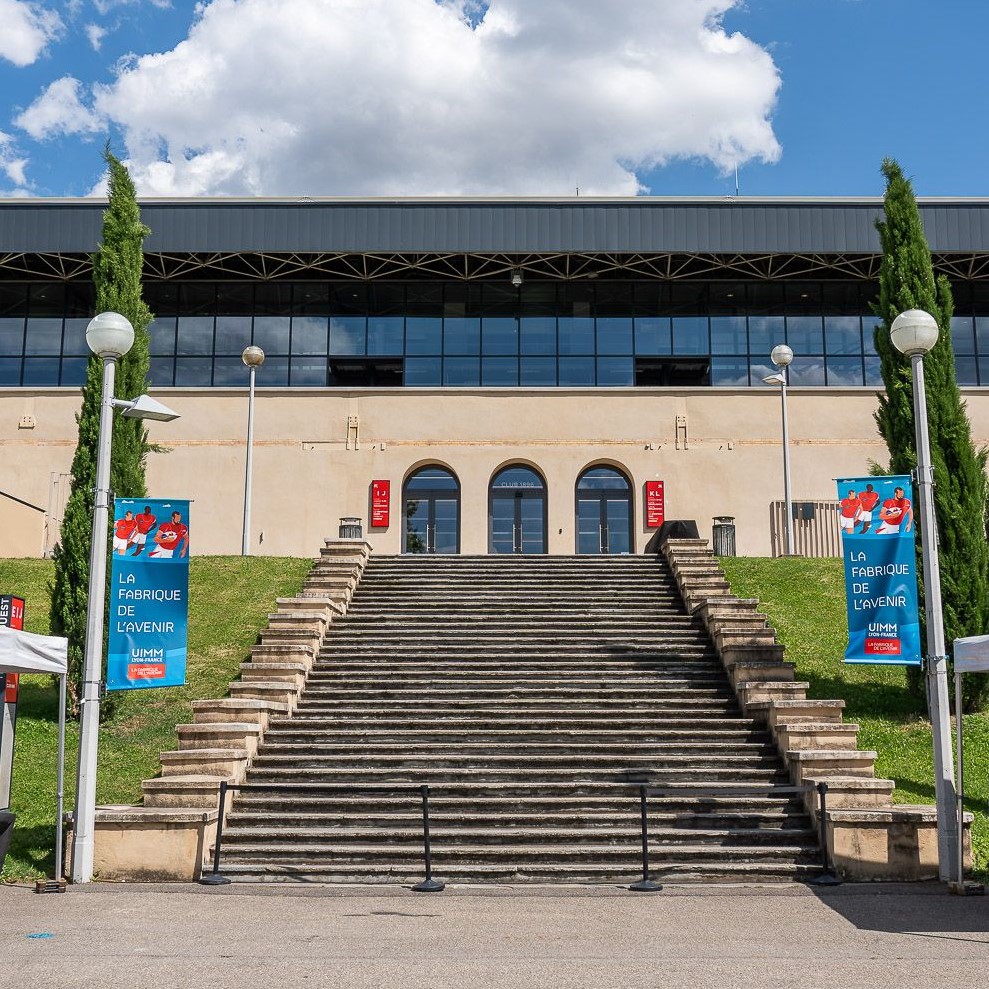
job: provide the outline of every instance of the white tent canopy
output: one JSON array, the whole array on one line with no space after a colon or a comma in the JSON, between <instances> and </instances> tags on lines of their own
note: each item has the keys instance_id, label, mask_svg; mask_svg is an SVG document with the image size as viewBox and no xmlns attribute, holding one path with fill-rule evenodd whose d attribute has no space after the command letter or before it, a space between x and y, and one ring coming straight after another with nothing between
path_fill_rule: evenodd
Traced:
<instances>
[{"instance_id":1,"label":"white tent canopy","mask_svg":"<svg viewBox=\"0 0 989 989\"><path fill-rule=\"evenodd\" d=\"M63 676L67 671L67 639L62 637L46 636L12 629L0 625L0 674L13 673L44 673Z\"/></svg>"},{"instance_id":2,"label":"white tent canopy","mask_svg":"<svg viewBox=\"0 0 989 989\"><path fill-rule=\"evenodd\" d=\"M54 876L56 880L60 879L63 837L63 821L65 737L67 659L67 639L63 637L45 636L0 626L0 674L15 673L37 673L55 675L60 677L58 737L57 792L57 807Z\"/></svg>"}]
</instances>

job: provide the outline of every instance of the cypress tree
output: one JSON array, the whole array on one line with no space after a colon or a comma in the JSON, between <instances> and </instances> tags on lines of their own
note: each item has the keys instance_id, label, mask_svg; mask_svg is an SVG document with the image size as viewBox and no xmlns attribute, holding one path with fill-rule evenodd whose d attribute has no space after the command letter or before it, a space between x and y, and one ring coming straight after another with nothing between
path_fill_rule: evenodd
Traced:
<instances>
[{"instance_id":1,"label":"cypress tree","mask_svg":"<svg viewBox=\"0 0 989 989\"><path fill-rule=\"evenodd\" d=\"M78 714L85 639L91 538L102 383L102 360L92 354L88 362L81 412L77 415L78 441L71 468L71 483L58 545L54 550L55 574L52 589L52 630L69 639L69 694L72 713ZM103 216L102 243L93 258L93 278L96 291L96 312L116 311L130 319L136 333L132 349L117 362L115 392L117 398L135 398L146 389L149 366L148 327L153 316L142 298L143 241L150 231L142 224L135 189L125 166L106 148L103 155L109 170L109 202ZM111 496L140 498L147 495L145 472L147 454L156 448L149 444L143 421L114 416L110 478Z\"/></svg>"},{"instance_id":2,"label":"cypress tree","mask_svg":"<svg viewBox=\"0 0 989 989\"><path fill-rule=\"evenodd\" d=\"M886 158L881 168L887 183L883 218L877 222L883 254L880 272L880 296L873 310L882 323L875 331L875 347L880 358L885 394L880 395L876 421L890 454L889 473L908 474L916 467L911 361L896 350L889 337L892 322L899 313L912 308L928 311L936 320L940 330L937 343L923 359L933 467L945 633L949 651L954 638L989 632L989 546L986 539L986 449L976 450L972 442L970 425L957 383L951 336L953 301L950 285L944 274L936 277L912 186L896 162ZM965 677L964 702L967 710L982 706L989 695L989 679ZM919 541L927 536L918 529Z\"/></svg>"}]
</instances>

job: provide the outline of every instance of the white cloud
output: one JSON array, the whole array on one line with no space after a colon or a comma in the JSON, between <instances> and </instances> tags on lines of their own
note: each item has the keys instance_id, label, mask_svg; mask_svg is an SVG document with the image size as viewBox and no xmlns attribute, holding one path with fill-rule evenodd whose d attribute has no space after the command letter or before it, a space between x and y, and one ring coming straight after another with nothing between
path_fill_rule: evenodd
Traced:
<instances>
[{"instance_id":1,"label":"white cloud","mask_svg":"<svg viewBox=\"0 0 989 989\"><path fill-rule=\"evenodd\" d=\"M30 65L38 59L47 45L59 35L64 25L56 12L28 0L0 0L0 58L5 59L20 67Z\"/></svg>"},{"instance_id":2,"label":"white cloud","mask_svg":"<svg viewBox=\"0 0 989 989\"><path fill-rule=\"evenodd\" d=\"M26 170L29 160L24 157L18 157L15 151L13 138L0 130L0 171L16 186L12 189L5 189L0 185L0 195L20 195L27 194L28 181L26 175Z\"/></svg>"},{"instance_id":3,"label":"white cloud","mask_svg":"<svg viewBox=\"0 0 989 989\"><path fill-rule=\"evenodd\" d=\"M107 29L100 25L93 23L89 23L85 25L85 33L90 44L95 51L100 51L102 41L107 33Z\"/></svg>"},{"instance_id":4,"label":"white cloud","mask_svg":"<svg viewBox=\"0 0 989 989\"><path fill-rule=\"evenodd\" d=\"M50 84L34 102L14 120L15 124L37 140L53 137L62 134L82 134L105 130L105 123L99 115L83 105L80 99L80 81L70 76L65 76Z\"/></svg>"},{"instance_id":5,"label":"white cloud","mask_svg":"<svg viewBox=\"0 0 989 989\"><path fill-rule=\"evenodd\" d=\"M569 194L577 184L586 194L634 194L641 188L637 173L677 158L707 159L723 171L753 158L773 162L780 153L770 120L780 84L771 55L745 37L724 32L720 19L738 0L504 0L402 0L216 0L201 7L187 39L171 51L123 61L114 84L96 89L96 110L123 129L132 173L143 194L407 195L412 194ZM96 119L74 92L72 111L34 129L90 129Z\"/></svg>"}]
</instances>

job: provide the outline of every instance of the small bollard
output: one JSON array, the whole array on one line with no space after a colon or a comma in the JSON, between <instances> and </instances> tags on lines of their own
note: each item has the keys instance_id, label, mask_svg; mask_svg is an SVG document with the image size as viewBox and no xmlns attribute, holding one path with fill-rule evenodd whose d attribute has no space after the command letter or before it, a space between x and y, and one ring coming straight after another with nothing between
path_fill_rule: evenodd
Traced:
<instances>
[{"instance_id":1,"label":"small bollard","mask_svg":"<svg viewBox=\"0 0 989 989\"><path fill-rule=\"evenodd\" d=\"M217 828L214 849L212 874L203 874L199 880L200 885L215 886L227 885L231 883L230 879L220 874L219 869L224 818L228 785L227 780L221 780L219 786L219 794Z\"/></svg>"},{"instance_id":2,"label":"small bollard","mask_svg":"<svg viewBox=\"0 0 989 989\"><path fill-rule=\"evenodd\" d=\"M429 821L429 785L423 784L421 789L423 820L424 860L425 868L425 879L412 887L412 890L419 892L436 892L441 891L445 888L445 884L433 879L431 872L431 851Z\"/></svg>"},{"instance_id":3,"label":"small bollard","mask_svg":"<svg viewBox=\"0 0 989 989\"><path fill-rule=\"evenodd\" d=\"M647 789L645 785L640 785L640 808L642 855L642 878L628 887L633 891L660 891L663 887L649 878L648 816L647 807Z\"/></svg>"},{"instance_id":4,"label":"small bollard","mask_svg":"<svg viewBox=\"0 0 989 989\"><path fill-rule=\"evenodd\" d=\"M826 812L826 797L828 786L824 780L817 782L816 787L819 797L819 839L821 844L822 864L822 874L807 881L809 885L822 886L832 886L841 885L842 882L832 869L828 849Z\"/></svg>"}]
</instances>

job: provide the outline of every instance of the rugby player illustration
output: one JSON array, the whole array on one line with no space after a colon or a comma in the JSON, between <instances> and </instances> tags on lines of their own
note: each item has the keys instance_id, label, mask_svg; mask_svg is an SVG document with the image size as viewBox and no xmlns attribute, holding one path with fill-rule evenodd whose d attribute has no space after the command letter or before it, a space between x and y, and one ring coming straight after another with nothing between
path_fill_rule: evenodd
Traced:
<instances>
[{"instance_id":1,"label":"rugby player illustration","mask_svg":"<svg viewBox=\"0 0 989 989\"><path fill-rule=\"evenodd\" d=\"M119 555L125 555L137 528L137 523L132 511L126 510L123 518L114 521L113 552Z\"/></svg>"},{"instance_id":2,"label":"rugby player illustration","mask_svg":"<svg viewBox=\"0 0 989 989\"><path fill-rule=\"evenodd\" d=\"M894 489L893 497L884 501L879 513L881 524L876 530L876 534L897 534L901 532L907 533L911 531L913 523L913 511L911 501L905 497L905 492L901 486Z\"/></svg>"},{"instance_id":3,"label":"rugby player illustration","mask_svg":"<svg viewBox=\"0 0 989 989\"><path fill-rule=\"evenodd\" d=\"M131 544L136 547L132 555L139 556L145 547L148 535L155 527L157 523L156 517L151 511L150 506L145 505L144 510L135 517L136 529L131 540Z\"/></svg>"},{"instance_id":4,"label":"rugby player illustration","mask_svg":"<svg viewBox=\"0 0 989 989\"><path fill-rule=\"evenodd\" d=\"M171 520L160 524L153 538L155 545L148 553L149 559L169 559L175 556L182 557L187 556L189 545L189 529L182 521L181 512L172 512Z\"/></svg>"},{"instance_id":5,"label":"rugby player illustration","mask_svg":"<svg viewBox=\"0 0 989 989\"><path fill-rule=\"evenodd\" d=\"M849 489L845 498L841 499L840 504L841 515L840 522L843 535L846 534L852 534L856 525L860 518L861 510L861 500L857 495L855 490Z\"/></svg>"},{"instance_id":6,"label":"rugby player illustration","mask_svg":"<svg viewBox=\"0 0 989 989\"><path fill-rule=\"evenodd\" d=\"M858 534L864 535L869 532L873 519L873 512L880 499L879 493L875 491L872 484L868 483L864 491L859 493L860 509L858 517L858 522L863 524Z\"/></svg>"}]
</instances>

